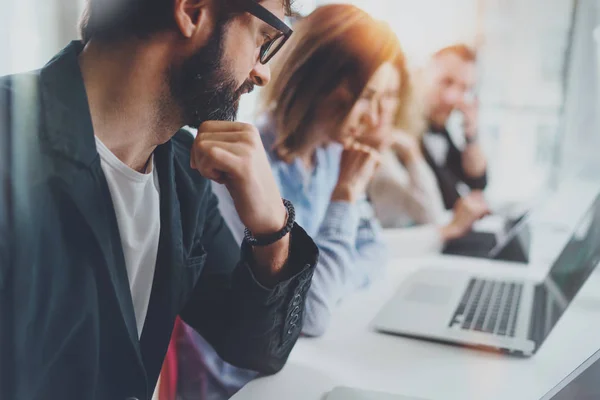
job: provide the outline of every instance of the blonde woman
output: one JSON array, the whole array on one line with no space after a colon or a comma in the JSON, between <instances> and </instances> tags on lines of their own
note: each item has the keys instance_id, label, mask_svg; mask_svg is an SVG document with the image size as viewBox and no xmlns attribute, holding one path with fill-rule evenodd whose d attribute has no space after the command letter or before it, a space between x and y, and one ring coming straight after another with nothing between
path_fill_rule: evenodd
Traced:
<instances>
[{"instance_id":1,"label":"blonde woman","mask_svg":"<svg viewBox=\"0 0 600 400\"><path fill-rule=\"evenodd\" d=\"M434 173L426 161L420 146L421 138L427 126L424 116L424 104L422 82L419 76L412 75L410 97L404 94L389 102L384 110L380 129L390 136L390 140L381 144L379 148L382 154L381 163L368 187L369 198L379 220L384 228L396 228L387 232L388 240L394 243L395 255L410 256L440 251L447 241L463 237L471 228L473 223L487 213L488 209L480 195L475 192L457 201L449 222L442 196Z\"/></svg>"}]
</instances>

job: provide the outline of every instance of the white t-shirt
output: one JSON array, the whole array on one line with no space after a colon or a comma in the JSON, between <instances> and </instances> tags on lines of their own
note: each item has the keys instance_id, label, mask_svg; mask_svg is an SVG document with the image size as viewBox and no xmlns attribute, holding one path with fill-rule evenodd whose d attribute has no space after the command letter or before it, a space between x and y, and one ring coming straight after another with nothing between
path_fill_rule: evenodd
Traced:
<instances>
[{"instance_id":1,"label":"white t-shirt","mask_svg":"<svg viewBox=\"0 0 600 400\"><path fill-rule=\"evenodd\" d=\"M158 178L153 157L150 162L152 171L145 174L135 171L121 161L96 137L96 146L101 159L101 166L106 177L117 219L133 303L138 333L140 338L147 312L154 275L160 232L160 203Z\"/></svg>"}]
</instances>

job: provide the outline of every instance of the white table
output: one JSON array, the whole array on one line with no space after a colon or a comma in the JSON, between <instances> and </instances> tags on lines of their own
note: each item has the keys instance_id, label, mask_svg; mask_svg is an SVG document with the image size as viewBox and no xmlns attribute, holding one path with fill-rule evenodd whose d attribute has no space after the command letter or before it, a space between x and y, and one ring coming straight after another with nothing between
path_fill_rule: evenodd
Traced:
<instances>
[{"instance_id":1,"label":"white table","mask_svg":"<svg viewBox=\"0 0 600 400\"><path fill-rule=\"evenodd\" d=\"M462 270L483 272L490 275L512 275L539 279L546 274L549 266L548 260L556 256L560 249L559 245L568 239L568 225L573 218L562 220L550 210L547 221L540 217L541 224L553 221L561 222L562 229L549 230L546 237L533 243L538 255L534 262L526 268L509 263L453 257L425 257L395 260L389 263L387 277L369 288L348 296L333 316L331 325L325 336L318 338L301 338L296 345L284 370L277 375L253 381L235 396L234 400L258 399L321 400L330 389L340 385L376 390L433 400L471 399L502 400L537 400L600 347L600 272L592 275L540 349L533 357L525 359L413 339L376 333L369 325L380 309L393 295L402 281L418 268L431 266Z\"/></svg>"}]
</instances>

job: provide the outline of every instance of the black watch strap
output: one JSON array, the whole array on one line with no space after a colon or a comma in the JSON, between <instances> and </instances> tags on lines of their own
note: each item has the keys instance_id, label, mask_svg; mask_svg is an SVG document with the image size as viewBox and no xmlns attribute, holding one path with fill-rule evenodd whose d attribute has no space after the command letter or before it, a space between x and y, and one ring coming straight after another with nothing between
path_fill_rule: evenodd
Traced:
<instances>
[{"instance_id":1,"label":"black watch strap","mask_svg":"<svg viewBox=\"0 0 600 400\"><path fill-rule=\"evenodd\" d=\"M249 244L254 247L262 247L270 245L276 242L281 239L289 233L292 229L294 225L295 221L295 210L292 203L288 200L282 199L284 205L287 211L287 218L286 225L279 231L275 233L267 235L263 235L256 237L252 234L248 228L245 228L245 236L244 240Z\"/></svg>"}]
</instances>

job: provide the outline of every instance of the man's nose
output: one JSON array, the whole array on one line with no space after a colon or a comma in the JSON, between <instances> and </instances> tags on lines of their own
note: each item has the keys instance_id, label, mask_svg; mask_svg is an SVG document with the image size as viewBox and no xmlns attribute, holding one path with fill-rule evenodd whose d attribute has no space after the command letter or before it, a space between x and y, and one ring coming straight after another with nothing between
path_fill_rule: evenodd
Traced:
<instances>
[{"instance_id":1,"label":"man's nose","mask_svg":"<svg viewBox=\"0 0 600 400\"><path fill-rule=\"evenodd\" d=\"M261 87L267 85L271 79L271 74L269 66L263 64L258 60L254 67L250 73L250 80L257 86Z\"/></svg>"}]
</instances>

